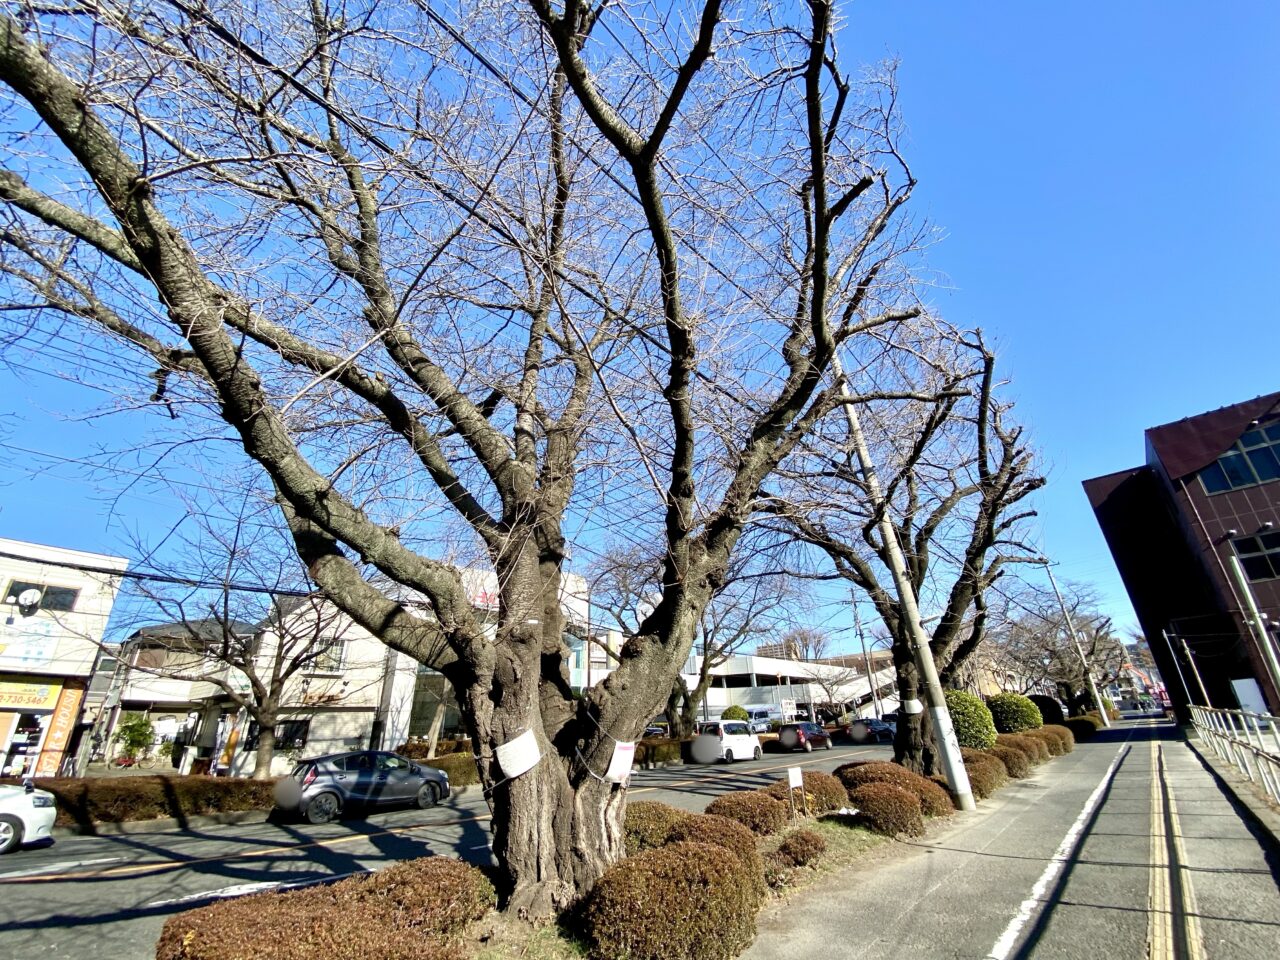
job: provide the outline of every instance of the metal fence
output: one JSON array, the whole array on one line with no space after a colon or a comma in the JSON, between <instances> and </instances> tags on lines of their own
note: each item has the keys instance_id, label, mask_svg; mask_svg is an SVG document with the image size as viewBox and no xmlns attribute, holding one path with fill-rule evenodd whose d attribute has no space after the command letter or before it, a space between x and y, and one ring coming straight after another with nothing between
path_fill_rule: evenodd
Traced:
<instances>
[{"instance_id":1,"label":"metal fence","mask_svg":"<svg viewBox=\"0 0 1280 960\"><path fill-rule=\"evenodd\" d=\"M1251 781L1261 786L1273 801L1280 803L1280 717L1243 711L1218 709L1192 705L1191 710L1196 728L1218 756L1230 763Z\"/></svg>"}]
</instances>

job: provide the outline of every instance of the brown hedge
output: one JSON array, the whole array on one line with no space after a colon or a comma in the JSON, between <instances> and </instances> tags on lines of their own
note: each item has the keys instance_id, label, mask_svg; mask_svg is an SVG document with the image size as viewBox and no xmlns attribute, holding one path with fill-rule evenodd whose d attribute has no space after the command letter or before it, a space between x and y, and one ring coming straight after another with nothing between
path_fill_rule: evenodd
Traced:
<instances>
[{"instance_id":1,"label":"brown hedge","mask_svg":"<svg viewBox=\"0 0 1280 960\"><path fill-rule=\"evenodd\" d=\"M624 839L626 854L630 856L665 845L672 828L691 814L657 801L634 801L627 804L624 822Z\"/></svg>"},{"instance_id":2,"label":"brown hedge","mask_svg":"<svg viewBox=\"0 0 1280 960\"><path fill-rule=\"evenodd\" d=\"M858 809L860 819L874 831L891 836L921 836L924 832L924 823L920 800L917 795L903 788L887 782L871 782L852 788L849 793L851 803Z\"/></svg>"},{"instance_id":3,"label":"brown hedge","mask_svg":"<svg viewBox=\"0 0 1280 960\"><path fill-rule=\"evenodd\" d=\"M448 774L451 786L455 787L480 783L475 758L471 752L461 752L438 756L432 760L422 760L418 761L423 765L443 770Z\"/></svg>"},{"instance_id":4,"label":"brown hedge","mask_svg":"<svg viewBox=\"0 0 1280 960\"><path fill-rule=\"evenodd\" d=\"M681 761L683 745L683 741L661 738L643 739L637 743L634 758L635 763L642 765L660 763L677 763Z\"/></svg>"},{"instance_id":5,"label":"brown hedge","mask_svg":"<svg viewBox=\"0 0 1280 960\"><path fill-rule=\"evenodd\" d=\"M864 784L876 782L892 783L916 795L921 801L924 816L951 816L955 808L949 791L927 778L913 772L898 764L890 762L869 762L844 770L840 778L850 791Z\"/></svg>"},{"instance_id":6,"label":"brown hedge","mask_svg":"<svg viewBox=\"0 0 1280 960\"><path fill-rule=\"evenodd\" d=\"M785 826L789 813L787 805L761 790L731 792L714 799L705 809L706 813L726 817L741 823L757 835L769 835L777 832Z\"/></svg>"},{"instance_id":7,"label":"brown hedge","mask_svg":"<svg viewBox=\"0 0 1280 960\"><path fill-rule=\"evenodd\" d=\"M1034 730L1025 731L1025 735L1039 740L1046 744L1052 757L1056 757L1062 755L1066 750L1063 740L1056 734L1053 731L1045 733L1042 728Z\"/></svg>"},{"instance_id":8,"label":"brown hedge","mask_svg":"<svg viewBox=\"0 0 1280 960\"><path fill-rule=\"evenodd\" d=\"M803 780L803 791L806 796L809 813L816 816L836 810L847 805L848 800L846 786L833 775L815 771L806 771L802 774ZM786 804L790 788L786 779L777 781L763 791ZM795 802L799 803L798 791Z\"/></svg>"},{"instance_id":9,"label":"brown hedge","mask_svg":"<svg viewBox=\"0 0 1280 960\"><path fill-rule=\"evenodd\" d=\"M743 882L741 862L730 850L711 844L681 842L644 852L622 860L607 870L591 891L583 916L591 960L727 960L738 955L753 939L760 894L756 885Z\"/></svg>"},{"instance_id":10,"label":"brown hedge","mask_svg":"<svg viewBox=\"0 0 1280 960\"><path fill-rule=\"evenodd\" d=\"M783 864L793 867L803 867L818 861L826 850L826 840L822 835L811 829L802 828L789 833L783 840L776 852L778 858Z\"/></svg>"},{"instance_id":11,"label":"brown hedge","mask_svg":"<svg viewBox=\"0 0 1280 960\"><path fill-rule=\"evenodd\" d=\"M409 741L398 746L394 751L398 755L411 759L421 761L426 761L429 750L428 740L423 739ZM471 746L469 740L442 739L438 741L436 753L437 758L460 752L471 753Z\"/></svg>"},{"instance_id":12,"label":"brown hedge","mask_svg":"<svg viewBox=\"0 0 1280 960\"><path fill-rule=\"evenodd\" d=\"M695 842L712 844L728 850L738 858L746 875L758 884L763 874L763 862L758 848L756 835L742 824L726 817L710 814L690 814L673 824L666 839L667 843Z\"/></svg>"},{"instance_id":13,"label":"brown hedge","mask_svg":"<svg viewBox=\"0 0 1280 960\"><path fill-rule=\"evenodd\" d=\"M999 758L1004 765L1009 778L1022 779L1029 775L1031 768L1030 760L1025 752L1012 746L1004 745L998 743L987 752Z\"/></svg>"},{"instance_id":14,"label":"brown hedge","mask_svg":"<svg viewBox=\"0 0 1280 960\"><path fill-rule=\"evenodd\" d=\"M273 789L275 781L205 776L139 776L111 778L35 778L36 787L55 794L57 809L56 826L76 826L91 833L94 824L184 817L251 810L269 810L274 806ZM5 777L0 783L18 784L18 780Z\"/></svg>"},{"instance_id":15,"label":"brown hedge","mask_svg":"<svg viewBox=\"0 0 1280 960\"><path fill-rule=\"evenodd\" d=\"M1008 774L1003 762L997 757L984 751L962 748L961 753L970 781L973 793L979 799L984 799L992 795L1007 782Z\"/></svg>"},{"instance_id":16,"label":"brown hedge","mask_svg":"<svg viewBox=\"0 0 1280 960\"><path fill-rule=\"evenodd\" d=\"M1076 742L1091 739L1096 736L1102 725L1100 721L1096 716L1084 716L1068 718L1064 724L1072 734Z\"/></svg>"},{"instance_id":17,"label":"brown hedge","mask_svg":"<svg viewBox=\"0 0 1280 960\"><path fill-rule=\"evenodd\" d=\"M1061 724L1047 724L1041 728L1041 733L1054 735L1058 737L1062 745L1064 754L1073 752L1075 744L1075 739L1070 729Z\"/></svg>"},{"instance_id":18,"label":"brown hedge","mask_svg":"<svg viewBox=\"0 0 1280 960\"><path fill-rule=\"evenodd\" d=\"M1001 734L998 738L998 745L1009 747L1019 750L1025 754L1032 765L1037 765L1050 759L1052 755L1047 741L1042 738L1026 736L1025 734Z\"/></svg>"},{"instance_id":19,"label":"brown hedge","mask_svg":"<svg viewBox=\"0 0 1280 960\"><path fill-rule=\"evenodd\" d=\"M454 960L463 956L455 937L466 925L487 913L495 904L494 888L479 870L460 861L443 857L428 857L401 863L376 873L292 891L265 893L221 901L168 918L156 947L156 960L313 960L321 957L325 960Z\"/></svg>"}]
</instances>

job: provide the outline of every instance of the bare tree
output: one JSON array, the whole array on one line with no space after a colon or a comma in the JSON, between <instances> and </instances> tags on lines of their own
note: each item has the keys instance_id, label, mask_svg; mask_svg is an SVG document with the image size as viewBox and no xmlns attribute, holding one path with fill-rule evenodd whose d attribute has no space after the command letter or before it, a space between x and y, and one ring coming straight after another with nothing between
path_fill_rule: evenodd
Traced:
<instances>
[{"instance_id":1,"label":"bare tree","mask_svg":"<svg viewBox=\"0 0 1280 960\"><path fill-rule=\"evenodd\" d=\"M943 679L950 680L982 641L986 622L985 592L1002 577L1007 564L1034 555L1019 540L1019 525L1035 514L1021 502L1043 484L1021 427L1012 421L1009 404L998 397L994 355L977 334L917 346L908 342L891 345L896 377L931 399L883 403L862 415L883 488L883 503L875 504L841 419L816 434L789 466L772 510L805 542L823 550L839 575L866 593L891 636L901 702L918 700L921 685L899 590L885 573L890 564L889 548L879 526L883 511L889 513L898 547L906 558L909 586L917 603L939 608L930 639L931 653ZM940 768L926 713L903 713L897 728L894 753L899 762L923 773L938 773Z\"/></svg>"},{"instance_id":2,"label":"bare tree","mask_svg":"<svg viewBox=\"0 0 1280 960\"><path fill-rule=\"evenodd\" d=\"M842 400L829 372L834 352L920 314L908 269L921 236L901 214L915 183L897 150L896 90L885 70L852 83L834 46L832 6L747 9L727 25L718 0L701 2L686 21L665 6L589 7L577 0L486 3L466 12L466 36L425 3L394 2L358 11L325 0L135 4L93 0L75 5L13 4L0 15L0 71L7 136L0 182L4 317L11 340L57 344L72 357L86 343L114 358L111 388L160 413L175 442L206 437L204 455L239 447L257 465L310 577L342 612L392 647L442 671L455 689L493 811L503 904L538 917L574 903L621 852L625 787L600 780L617 741L634 740L668 695L770 474ZM596 513L660 545L662 594L608 679L575 698L568 682L561 600L567 517L584 522ZM498 578L496 626L477 615L457 565L487 566ZM503 772L497 750L523 736L535 741L537 763Z\"/></svg>"}]
</instances>

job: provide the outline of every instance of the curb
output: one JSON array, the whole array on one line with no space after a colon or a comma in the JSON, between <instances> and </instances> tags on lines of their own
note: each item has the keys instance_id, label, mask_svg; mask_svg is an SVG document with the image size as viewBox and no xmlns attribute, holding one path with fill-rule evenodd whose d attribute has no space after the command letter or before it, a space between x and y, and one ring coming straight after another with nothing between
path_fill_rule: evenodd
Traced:
<instances>
[{"instance_id":1,"label":"curb","mask_svg":"<svg viewBox=\"0 0 1280 960\"><path fill-rule=\"evenodd\" d=\"M1205 749L1199 740L1187 737L1184 741L1207 769L1222 790L1230 796L1250 821L1263 833L1268 836L1275 848L1280 849L1280 814L1273 810L1257 792L1251 783L1210 749Z\"/></svg>"}]
</instances>

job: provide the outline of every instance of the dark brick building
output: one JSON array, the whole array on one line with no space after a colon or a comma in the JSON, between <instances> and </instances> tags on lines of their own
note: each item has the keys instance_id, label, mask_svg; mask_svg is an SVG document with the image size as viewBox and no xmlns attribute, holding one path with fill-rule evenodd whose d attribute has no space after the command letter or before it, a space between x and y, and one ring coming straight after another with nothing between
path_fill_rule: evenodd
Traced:
<instances>
[{"instance_id":1,"label":"dark brick building","mask_svg":"<svg viewBox=\"0 0 1280 960\"><path fill-rule=\"evenodd\" d=\"M1272 713L1280 713L1280 680L1274 659L1280 632L1280 393L1275 393L1146 430L1146 465L1084 481L1084 487L1169 691L1184 718L1187 693L1179 679L1179 666L1195 702L1203 701L1181 649L1185 640L1214 707L1237 708L1249 689L1248 679L1255 680ZM1263 616L1259 622L1249 614L1249 594ZM1232 569L1238 563L1246 583L1243 589ZM1178 664L1172 658L1171 645L1179 651Z\"/></svg>"}]
</instances>

